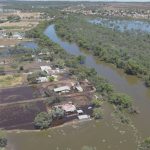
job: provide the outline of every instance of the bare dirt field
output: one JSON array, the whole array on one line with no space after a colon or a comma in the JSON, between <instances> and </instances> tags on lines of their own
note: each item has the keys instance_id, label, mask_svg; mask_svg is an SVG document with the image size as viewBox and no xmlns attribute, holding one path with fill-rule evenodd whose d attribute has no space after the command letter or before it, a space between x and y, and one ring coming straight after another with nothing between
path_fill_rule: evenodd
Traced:
<instances>
[{"instance_id":1,"label":"bare dirt field","mask_svg":"<svg viewBox=\"0 0 150 150\"><path fill-rule=\"evenodd\" d=\"M38 89L39 88L28 86L21 86L21 87L2 89L0 91L0 96L1 94L0 100L0 104L9 103L16 102L24 100L28 100L40 97L40 93Z\"/></svg>"},{"instance_id":2,"label":"bare dirt field","mask_svg":"<svg viewBox=\"0 0 150 150\"><path fill-rule=\"evenodd\" d=\"M0 46L14 46L24 41L29 41L29 39L25 38L21 40L15 39L0 39ZM0 50L1 50L1 49L0 48Z\"/></svg>"},{"instance_id":3,"label":"bare dirt field","mask_svg":"<svg viewBox=\"0 0 150 150\"><path fill-rule=\"evenodd\" d=\"M34 129L34 127L33 122L35 117L38 113L42 111L46 111L46 109L45 104L41 101L37 102L22 104L17 104L5 106L1 106L0 109L0 128L11 129Z\"/></svg>"},{"instance_id":4,"label":"bare dirt field","mask_svg":"<svg viewBox=\"0 0 150 150\"><path fill-rule=\"evenodd\" d=\"M16 39L0 39L0 45L7 46L13 46L19 43L20 41Z\"/></svg>"},{"instance_id":5,"label":"bare dirt field","mask_svg":"<svg viewBox=\"0 0 150 150\"><path fill-rule=\"evenodd\" d=\"M25 21L22 21L18 22L5 22L0 24L0 27L11 29L21 28L22 30L25 29L31 28L36 26L38 24L37 20L36 22Z\"/></svg>"}]
</instances>

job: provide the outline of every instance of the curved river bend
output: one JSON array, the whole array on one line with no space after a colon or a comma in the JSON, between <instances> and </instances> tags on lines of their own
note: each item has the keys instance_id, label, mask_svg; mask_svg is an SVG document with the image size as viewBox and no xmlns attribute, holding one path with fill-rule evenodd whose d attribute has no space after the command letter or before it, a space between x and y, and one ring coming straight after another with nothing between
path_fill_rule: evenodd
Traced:
<instances>
[{"instance_id":1,"label":"curved river bend","mask_svg":"<svg viewBox=\"0 0 150 150\"><path fill-rule=\"evenodd\" d=\"M117 126L110 118L111 106L107 105L104 111L105 115L104 120L99 122L94 121L88 122L84 122L76 125L61 127L63 128L58 128L46 131L25 133L14 133L9 135L9 145L11 149L20 150L27 150L25 149L32 150L51 150L82 150L83 147L87 145L92 147L95 150L136 150L137 143L135 141L135 136L133 136L132 129L126 128L126 126L122 125ZM138 78L124 74L122 70L118 69L111 65L96 61L96 60L93 56L82 51L80 49L75 43L70 43L63 40L57 36L54 25L51 25L45 30L44 34L48 36L52 41L58 44L67 52L73 55L82 55L86 57L86 66L94 68L102 77L106 78L109 82L113 84L113 85L117 91L123 92L129 95L134 98L134 103L139 109L141 113L139 115L135 115L132 119L139 133L143 137L150 136L150 121L149 117L150 111L150 89L146 88L143 84Z\"/></svg>"}]
</instances>

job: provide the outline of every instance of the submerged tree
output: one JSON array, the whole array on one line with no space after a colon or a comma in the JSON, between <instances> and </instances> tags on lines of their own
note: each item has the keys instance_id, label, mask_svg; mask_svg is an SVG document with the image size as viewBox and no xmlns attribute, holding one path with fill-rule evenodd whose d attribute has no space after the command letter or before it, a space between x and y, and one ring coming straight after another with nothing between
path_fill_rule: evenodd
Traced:
<instances>
[{"instance_id":1,"label":"submerged tree","mask_svg":"<svg viewBox=\"0 0 150 150\"><path fill-rule=\"evenodd\" d=\"M150 150L150 137L146 138L143 142L142 141L138 149L139 150Z\"/></svg>"},{"instance_id":2,"label":"submerged tree","mask_svg":"<svg viewBox=\"0 0 150 150\"><path fill-rule=\"evenodd\" d=\"M94 108L93 111L93 115L95 119L102 119L103 117L103 111L99 108Z\"/></svg>"}]
</instances>

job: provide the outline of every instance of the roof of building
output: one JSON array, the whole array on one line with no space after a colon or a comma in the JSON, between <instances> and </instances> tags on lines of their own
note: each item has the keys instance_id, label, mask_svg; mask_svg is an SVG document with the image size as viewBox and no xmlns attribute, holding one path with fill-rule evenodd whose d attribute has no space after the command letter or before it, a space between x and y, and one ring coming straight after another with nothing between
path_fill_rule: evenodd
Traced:
<instances>
[{"instance_id":1,"label":"roof of building","mask_svg":"<svg viewBox=\"0 0 150 150\"><path fill-rule=\"evenodd\" d=\"M46 71L51 70L51 67L49 66L40 66L40 67L42 71Z\"/></svg>"},{"instance_id":2,"label":"roof of building","mask_svg":"<svg viewBox=\"0 0 150 150\"><path fill-rule=\"evenodd\" d=\"M79 92L83 92L83 88L79 85L77 85L76 88Z\"/></svg>"},{"instance_id":3,"label":"roof of building","mask_svg":"<svg viewBox=\"0 0 150 150\"><path fill-rule=\"evenodd\" d=\"M62 104L62 109L67 112L74 112L76 109L75 105L71 104L64 104L63 106Z\"/></svg>"},{"instance_id":4,"label":"roof of building","mask_svg":"<svg viewBox=\"0 0 150 150\"><path fill-rule=\"evenodd\" d=\"M56 92L69 91L70 91L70 87L68 86L61 86L63 87L55 88L54 91Z\"/></svg>"},{"instance_id":5,"label":"roof of building","mask_svg":"<svg viewBox=\"0 0 150 150\"><path fill-rule=\"evenodd\" d=\"M88 115L79 115L78 118L80 120L85 119L89 119L91 117Z\"/></svg>"},{"instance_id":6,"label":"roof of building","mask_svg":"<svg viewBox=\"0 0 150 150\"><path fill-rule=\"evenodd\" d=\"M48 80L48 78L46 77L38 77L37 80L41 82L47 82Z\"/></svg>"},{"instance_id":7,"label":"roof of building","mask_svg":"<svg viewBox=\"0 0 150 150\"><path fill-rule=\"evenodd\" d=\"M81 110L77 110L78 115L79 114L82 114L83 112L83 110L79 109Z\"/></svg>"}]
</instances>

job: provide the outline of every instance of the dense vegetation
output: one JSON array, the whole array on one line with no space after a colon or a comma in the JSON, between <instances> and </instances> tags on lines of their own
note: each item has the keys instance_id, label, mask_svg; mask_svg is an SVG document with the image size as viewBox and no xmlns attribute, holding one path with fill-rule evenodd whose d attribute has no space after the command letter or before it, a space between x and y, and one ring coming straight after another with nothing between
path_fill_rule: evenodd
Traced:
<instances>
[{"instance_id":1,"label":"dense vegetation","mask_svg":"<svg viewBox=\"0 0 150 150\"><path fill-rule=\"evenodd\" d=\"M50 111L52 112L46 113L48 112L42 112L38 114L37 115L35 118L34 122L35 128L40 129L44 129L49 128L52 123L54 120L61 119L65 114L64 110L63 110L60 108L54 108Z\"/></svg>"},{"instance_id":2,"label":"dense vegetation","mask_svg":"<svg viewBox=\"0 0 150 150\"><path fill-rule=\"evenodd\" d=\"M149 79L150 71L150 50L149 52L150 46L150 35L148 34L135 34L128 32L121 33L121 32L113 30L103 27L99 25L94 25L90 23L88 23L87 18L86 18L82 16L69 15L62 18L64 19L59 19L56 23L56 30L60 36L67 40L71 41L69 42L75 41L82 48L92 53L93 55L106 62L115 64L118 67L124 69L127 74L136 75L140 77L144 77L146 85L149 86L150 78Z\"/></svg>"},{"instance_id":3,"label":"dense vegetation","mask_svg":"<svg viewBox=\"0 0 150 150\"><path fill-rule=\"evenodd\" d=\"M16 15L10 15L12 16L8 16L7 19L9 22L19 22L21 20L20 16Z\"/></svg>"}]
</instances>

